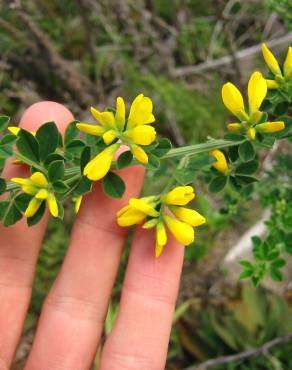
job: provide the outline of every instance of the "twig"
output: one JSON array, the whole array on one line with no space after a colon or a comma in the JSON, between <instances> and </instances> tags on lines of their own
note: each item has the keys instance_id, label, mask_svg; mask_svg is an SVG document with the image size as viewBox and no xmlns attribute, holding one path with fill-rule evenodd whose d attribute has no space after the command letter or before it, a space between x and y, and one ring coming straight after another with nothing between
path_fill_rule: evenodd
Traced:
<instances>
[{"instance_id":1,"label":"twig","mask_svg":"<svg viewBox=\"0 0 292 370\"><path fill-rule=\"evenodd\" d=\"M192 366L185 369L186 370L205 370L215 366L226 364L237 361L241 361L245 359L254 357L258 355L263 355L265 354L274 347L283 344L290 342L292 339L292 332L284 336L276 338L266 343L262 346L258 348L247 351L232 355L227 356L223 356L213 359L211 359L196 366Z\"/></svg>"},{"instance_id":2,"label":"twig","mask_svg":"<svg viewBox=\"0 0 292 370\"><path fill-rule=\"evenodd\" d=\"M219 68L223 66L229 65L234 61L234 56L228 55L221 58L214 60L207 61L203 63L198 64L198 65L176 68L171 71L171 75L174 77L183 77L194 74L199 74L207 70ZM261 45L256 45L251 47L241 50L235 53L236 60L242 60L247 59L261 52ZM289 32L288 34L277 39L273 40L267 42L267 44L270 48L286 46L292 41L292 32Z\"/></svg>"}]
</instances>

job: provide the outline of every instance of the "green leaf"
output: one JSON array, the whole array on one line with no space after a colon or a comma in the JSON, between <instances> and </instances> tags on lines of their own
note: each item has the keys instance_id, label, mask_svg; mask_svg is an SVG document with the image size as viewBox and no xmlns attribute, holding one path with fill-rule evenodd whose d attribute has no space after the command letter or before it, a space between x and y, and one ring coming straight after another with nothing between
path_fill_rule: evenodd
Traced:
<instances>
[{"instance_id":1,"label":"green leaf","mask_svg":"<svg viewBox=\"0 0 292 370\"><path fill-rule=\"evenodd\" d=\"M284 267L287 263L284 259L279 258L272 262L270 266L272 267L270 268L277 269Z\"/></svg>"},{"instance_id":2,"label":"green leaf","mask_svg":"<svg viewBox=\"0 0 292 370\"><path fill-rule=\"evenodd\" d=\"M270 278L271 276L272 280L277 281L281 281L283 280L283 276L282 272L275 268L271 268L270 273Z\"/></svg>"},{"instance_id":3,"label":"green leaf","mask_svg":"<svg viewBox=\"0 0 292 370\"><path fill-rule=\"evenodd\" d=\"M132 155L131 151L125 151L118 157L117 162L117 167L120 169L127 167L130 165L131 165L133 158L133 153Z\"/></svg>"},{"instance_id":4,"label":"green leaf","mask_svg":"<svg viewBox=\"0 0 292 370\"><path fill-rule=\"evenodd\" d=\"M64 208L61 202L58 201L57 204L58 202L58 219L63 220L64 216Z\"/></svg>"},{"instance_id":5,"label":"green leaf","mask_svg":"<svg viewBox=\"0 0 292 370\"><path fill-rule=\"evenodd\" d=\"M121 198L123 195L125 191L126 187L124 182L120 176L113 172L109 172L103 180L103 189L105 193L111 197L116 198Z\"/></svg>"},{"instance_id":6,"label":"green leaf","mask_svg":"<svg viewBox=\"0 0 292 370\"><path fill-rule=\"evenodd\" d=\"M248 185L252 183L260 181L256 178L256 177L244 175L237 175L236 178L237 182L242 185Z\"/></svg>"},{"instance_id":7,"label":"green leaf","mask_svg":"<svg viewBox=\"0 0 292 370\"><path fill-rule=\"evenodd\" d=\"M68 152L73 155L77 156L81 155L81 153L86 145L82 140L79 140L75 139L77 140L72 140L66 147L66 152Z\"/></svg>"},{"instance_id":8,"label":"green leaf","mask_svg":"<svg viewBox=\"0 0 292 370\"><path fill-rule=\"evenodd\" d=\"M46 159L44 163L46 165L44 166L49 166L50 163L56 161L65 161L65 159L62 155L55 153L51 153Z\"/></svg>"},{"instance_id":9,"label":"green leaf","mask_svg":"<svg viewBox=\"0 0 292 370\"><path fill-rule=\"evenodd\" d=\"M275 108L274 109L274 114L275 116L279 116L283 115L288 111L289 107L289 102L282 102L278 104L277 104Z\"/></svg>"},{"instance_id":10,"label":"green leaf","mask_svg":"<svg viewBox=\"0 0 292 370\"><path fill-rule=\"evenodd\" d=\"M0 195L3 194L6 190L6 183L5 179L1 178L0 179Z\"/></svg>"},{"instance_id":11,"label":"green leaf","mask_svg":"<svg viewBox=\"0 0 292 370\"><path fill-rule=\"evenodd\" d=\"M197 154L196 156L190 158L186 166L187 170L195 171L209 169L216 160L215 159L215 158L205 153L201 154Z\"/></svg>"},{"instance_id":12,"label":"green leaf","mask_svg":"<svg viewBox=\"0 0 292 370\"><path fill-rule=\"evenodd\" d=\"M18 135L18 140L16 141L16 145L19 152L21 154L28 159L33 162L38 163L40 158L39 153L39 146L38 142L33 135L29 132L25 130L21 129Z\"/></svg>"},{"instance_id":13,"label":"green leaf","mask_svg":"<svg viewBox=\"0 0 292 370\"><path fill-rule=\"evenodd\" d=\"M0 116L0 131L4 131L7 127L9 123L10 119L10 117L6 116Z\"/></svg>"},{"instance_id":14,"label":"green leaf","mask_svg":"<svg viewBox=\"0 0 292 370\"><path fill-rule=\"evenodd\" d=\"M214 177L209 185L209 191L213 193L215 193L219 192L224 189L225 185L226 187L228 177L223 175L219 175L219 176Z\"/></svg>"},{"instance_id":15,"label":"green leaf","mask_svg":"<svg viewBox=\"0 0 292 370\"><path fill-rule=\"evenodd\" d=\"M53 153L56 149L58 145L59 137L59 132L57 127L55 123L53 122L47 122L38 129L36 133L36 139L39 144L39 148L40 158L43 161L47 158L49 154Z\"/></svg>"},{"instance_id":16,"label":"green leaf","mask_svg":"<svg viewBox=\"0 0 292 370\"><path fill-rule=\"evenodd\" d=\"M20 212L15 204L14 200L10 200L12 201L8 201L0 202L0 215L3 225L6 227L10 226L14 224L22 218L22 213Z\"/></svg>"},{"instance_id":17,"label":"green leaf","mask_svg":"<svg viewBox=\"0 0 292 370\"><path fill-rule=\"evenodd\" d=\"M167 153L172 147L172 145L169 139L165 138L163 138L158 140L158 144L151 153L158 157L162 157L167 154Z\"/></svg>"},{"instance_id":18,"label":"green leaf","mask_svg":"<svg viewBox=\"0 0 292 370\"><path fill-rule=\"evenodd\" d=\"M58 180L54 182L53 183L53 187L55 192L58 193L63 194L65 193L70 189L68 185L66 185L63 181L59 180Z\"/></svg>"},{"instance_id":19,"label":"green leaf","mask_svg":"<svg viewBox=\"0 0 292 370\"><path fill-rule=\"evenodd\" d=\"M242 271L239 276L240 281L241 280L249 278L253 275L254 271L253 270L245 269L247 270Z\"/></svg>"},{"instance_id":20,"label":"green leaf","mask_svg":"<svg viewBox=\"0 0 292 370\"><path fill-rule=\"evenodd\" d=\"M240 144L239 149L239 155L241 159L243 162L247 162L253 160L256 154L253 146L251 142L249 141L245 141L244 143Z\"/></svg>"},{"instance_id":21,"label":"green leaf","mask_svg":"<svg viewBox=\"0 0 292 370\"><path fill-rule=\"evenodd\" d=\"M186 185L192 183L194 180L196 175L195 171L190 170L186 169L175 169L174 173L174 177L179 184L182 185Z\"/></svg>"},{"instance_id":22,"label":"green leaf","mask_svg":"<svg viewBox=\"0 0 292 370\"><path fill-rule=\"evenodd\" d=\"M159 158L154 155L151 153L149 153L148 156L148 161L147 168L153 170L155 170L159 168L160 166L160 162Z\"/></svg>"},{"instance_id":23,"label":"green leaf","mask_svg":"<svg viewBox=\"0 0 292 370\"><path fill-rule=\"evenodd\" d=\"M37 224L40 221L44 214L46 209L46 203L47 202L43 201L37 212L34 215L34 216L27 218L27 225L30 227Z\"/></svg>"},{"instance_id":24,"label":"green leaf","mask_svg":"<svg viewBox=\"0 0 292 370\"><path fill-rule=\"evenodd\" d=\"M19 195L15 198L15 204L19 211L23 213L25 212L31 199L32 199L32 196L24 193L23 193Z\"/></svg>"},{"instance_id":25,"label":"green leaf","mask_svg":"<svg viewBox=\"0 0 292 370\"><path fill-rule=\"evenodd\" d=\"M80 169L82 174L83 172L83 171L88 162L90 161L91 157L91 148L89 146L85 146L81 154L80 163Z\"/></svg>"},{"instance_id":26,"label":"green leaf","mask_svg":"<svg viewBox=\"0 0 292 370\"><path fill-rule=\"evenodd\" d=\"M79 131L80 132L76 126L76 124L79 122L77 121L72 121L67 127L65 132L64 139L65 146L66 146L79 135Z\"/></svg>"},{"instance_id":27,"label":"green leaf","mask_svg":"<svg viewBox=\"0 0 292 370\"><path fill-rule=\"evenodd\" d=\"M259 166L259 162L256 160L252 160L252 161L241 163L236 167L236 173L247 175L253 174L254 173L258 170Z\"/></svg>"},{"instance_id":28,"label":"green leaf","mask_svg":"<svg viewBox=\"0 0 292 370\"><path fill-rule=\"evenodd\" d=\"M48 176L50 181L53 182L63 179L65 172L65 165L63 160L57 160L55 161L50 163L49 167L48 168Z\"/></svg>"},{"instance_id":29,"label":"green leaf","mask_svg":"<svg viewBox=\"0 0 292 370\"><path fill-rule=\"evenodd\" d=\"M79 181L74 190L74 195L76 196L80 196L85 194L91 191L92 186L92 182L87 178L88 177L82 176Z\"/></svg>"},{"instance_id":30,"label":"green leaf","mask_svg":"<svg viewBox=\"0 0 292 370\"><path fill-rule=\"evenodd\" d=\"M244 135L235 133L227 133L224 135L224 139L230 141L242 141L246 139L246 137Z\"/></svg>"},{"instance_id":31,"label":"green leaf","mask_svg":"<svg viewBox=\"0 0 292 370\"><path fill-rule=\"evenodd\" d=\"M246 269L252 269L253 271L253 267L254 268L252 263L250 261L246 260L242 260L239 262L241 266L242 266Z\"/></svg>"}]
</instances>

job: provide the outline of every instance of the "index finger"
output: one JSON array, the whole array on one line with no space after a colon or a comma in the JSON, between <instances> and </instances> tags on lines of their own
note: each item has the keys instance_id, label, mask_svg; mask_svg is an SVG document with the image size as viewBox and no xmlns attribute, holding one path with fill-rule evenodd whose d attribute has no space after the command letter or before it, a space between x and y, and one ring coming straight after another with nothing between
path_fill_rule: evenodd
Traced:
<instances>
[{"instance_id":1,"label":"index finger","mask_svg":"<svg viewBox=\"0 0 292 370\"><path fill-rule=\"evenodd\" d=\"M31 288L35 270L35 266L39 250L47 224L47 217L46 217L36 226L27 228L26 220L22 220L13 226L6 228L0 225L0 302L0 369L2 364L9 368L21 333L31 294ZM61 132L64 132L66 125L74 119L70 111L62 105L54 102L40 102L33 105L26 110L23 115L20 122L20 126L30 131L36 131L39 126L43 123L54 120ZM9 163L4 170L4 176L7 180L13 177L23 177L28 176L27 166L16 166Z\"/></svg>"}]
</instances>

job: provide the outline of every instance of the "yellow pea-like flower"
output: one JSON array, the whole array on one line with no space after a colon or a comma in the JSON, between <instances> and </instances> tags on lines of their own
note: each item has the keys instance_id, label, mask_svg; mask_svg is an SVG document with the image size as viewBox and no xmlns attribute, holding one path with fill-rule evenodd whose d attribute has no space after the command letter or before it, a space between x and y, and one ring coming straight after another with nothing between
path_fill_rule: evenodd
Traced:
<instances>
[{"instance_id":1,"label":"yellow pea-like flower","mask_svg":"<svg viewBox=\"0 0 292 370\"><path fill-rule=\"evenodd\" d=\"M158 217L159 216L159 212L155 210L154 206L155 204L155 197L148 197L140 199L138 198L131 198L129 201L129 205L137 210L142 212L146 214L147 215L154 217Z\"/></svg>"},{"instance_id":2,"label":"yellow pea-like flower","mask_svg":"<svg viewBox=\"0 0 292 370\"><path fill-rule=\"evenodd\" d=\"M177 186L172 190L161 197L162 202L166 204L173 205L185 205L195 198L195 195L194 190L192 186Z\"/></svg>"},{"instance_id":3,"label":"yellow pea-like flower","mask_svg":"<svg viewBox=\"0 0 292 370\"><path fill-rule=\"evenodd\" d=\"M163 223L164 222L159 222L156 227L156 238L155 253L156 257L159 257L161 254L167 242L167 235L165 227Z\"/></svg>"},{"instance_id":4,"label":"yellow pea-like flower","mask_svg":"<svg viewBox=\"0 0 292 370\"><path fill-rule=\"evenodd\" d=\"M79 196L75 198L73 198L74 204L74 211L76 215L79 212L83 198L83 196Z\"/></svg>"},{"instance_id":5,"label":"yellow pea-like flower","mask_svg":"<svg viewBox=\"0 0 292 370\"><path fill-rule=\"evenodd\" d=\"M256 136L256 129L252 127L247 130L247 135L250 140L254 140Z\"/></svg>"},{"instance_id":6,"label":"yellow pea-like flower","mask_svg":"<svg viewBox=\"0 0 292 370\"><path fill-rule=\"evenodd\" d=\"M194 242L194 231L193 227L188 224L173 218L167 215L164 215L164 219L166 223L168 228L178 242L186 246Z\"/></svg>"},{"instance_id":7,"label":"yellow pea-like flower","mask_svg":"<svg viewBox=\"0 0 292 370\"><path fill-rule=\"evenodd\" d=\"M244 103L243 98L240 92L237 87L233 84L229 82L225 84L224 84L222 88L222 96L223 102L227 109L240 119L242 119L245 111Z\"/></svg>"},{"instance_id":8,"label":"yellow pea-like flower","mask_svg":"<svg viewBox=\"0 0 292 370\"><path fill-rule=\"evenodd\" d=\"M260 72L254 72L251 76L249 80L248 87L248 94L249 106L250 114L252 114L260 109L260 107L267 93L267 83L266 81Z\"/></svg>"},{"instance_id":9,"label":"yellow pea-like flower","mask_svg":"<svg viewBox=\"0 0 292 370\"><path fill-rule=\"evenodd\" d=\"M268 48L265 43L263 44L262 45L262 51L264 59L267 65L271 71L274 75L282 75L281 69L277 60L273 54Z\"/></svg>"},{"instance_id":10,"label":"yellow pea-like flower","mask_svg":"<svg viewBox=\"0 0 292 370\"><path fill-rule=\"evenodd\" d=\"M33 217L40 207L42 203L42 201L41 200L34 197L34 198L31 199L26 210L24 214L26 218Z\"/></svg>"},{"instance_id":11,"label":"yellow pea-like flower","mask_svg":"<svg viewBox=\"0 0 292 370\"><path fill-rule=\"evenodd\" d=\"M140 162L144 164L147 164L148 162L148 156L146 152L140 146L133 144L135 145L131 145L131 151L134 157Z\"/></svg>"},{"instance_id":12,"label":"yellow pea-like flower","mask_svg":"<svg viewBox=\"0 0 292 370\"><path fill-rule=\"evenodd\" d=\"M263 133L273 133L281 131L285 128L285 123L282 121L276 121L274 122L265 122L257 125L256 128L257 131Z\"/></svg>"},{"instance_id":13,"label":"yellow pea-like flower","mask_svg":"<svg viewBox=\"0 0 292 370\"><path fill-rule=\"evenodd\" d=\"M97 155L89 162L87 164L84 169L84 175L89 179L93 181L96 181L102 179L109 171L115 154L119 147L119 144L112 144Z\"/></svg>"},{"instance_id":14,"label":"yellow pea-like flower","mask_svg":"<svg viewBox=\"0 0 292 370\"><path fill-rule=\"evenodd\" d=\"M136 126L148 124L152 123L156 120L152 112L153 110L153 104L150 98L146 97L142 94L139 94L134 100L131 106L129 115L128 120L128 128L132 128Z\"/></svg>"},{"instance_id":15,"label":"yellow pea-like flower","mask_svg":"<svg viewBox=\"0 0 292 370\"><path fill-rule=\"evenodd\" d=\"M228 165L225 156L223 152L217 149L216 149L209 152L210 156L214 157L217 160L212 165L215 169L224 174L226 174L228 171Z\"/></svg>"},{"instance_id":16,"label":"yellow pea-like flower","mask_svg":"<svg viewBox=\"0 0 292 370\"><path fill-rule=\"evenodd\" d=\"M195 210L183 207L174 206L170 206L170 209L173 214L181 221L186 223L194 227L196 227L204 224L206 221L205 217L204 217L199 213Z\"/></svg>"},{"instance_id":17,"label":"yellow pea-like flower","mask_svg":"<svg viewBox=\"0 0 292 370\"><path fill-rule=\"evenodd\" d=\"M33 217L39 209L45 200L50 212L53 217L58 217L59 213L58 204L57 200L44 174L40 172L35 172L28 178L12 178L11 181L17 184L21 185L22 191L27 194L34 196L30 201L24 214L27 217Z\"/></svg>"},{"instance_id":18,"label":"yellow pea-like flower","mask_svg":"<svg viewBox=\"0 0 292 370\"><path fill-rule=\"evenodd\" d=\"M140 125L126 131L125 134L128 137L136 144L141 145L150 145L156 138L156 133L155 128L149 125Z\"/></svg>"},{"instance_id":19,"label":"yellow pea-like flower","mask_svg":"<svg viewBox=\"0 0 292 370\"><path fill-rule=\"evenodd\" d=\"M241 123L229 123L227 126L228 130L231 132L240 132L244 129Z\"/></svg>"},{"instance_id":20,"label":"yellow pea-like flower","mask_svg":"<svg viewBox=\"0 0 292 370\"><path fill-rule=\"evenodd\" d=\"M277 89L279 88L279 84L274 80L266 79L268 89Z\"/></svg>"},{"instance_id":21,"label":"yellow pea-like flower","mask_svg":"<svg viewBox=\"0 0 292 370\"><path fill-rule=\"evenodd\" d=\"M97 125L93 125L85 123L77 123L76 126L79 130L90 135L96 136L100 136L104 134L105 130L104 127Z\"/></svg>"},{"instance_id":22,"label":"yellow pea-like flower","mask_svg":"<svg viewBox=\"0 0 292 370\"><path fill-rule=\"evenodd\" d=\"M284 70L284 76L288 79L292 78L292 47L290 46L289 46L286 58L285 59L283 68Z\"/></svg>"}]
</instances>

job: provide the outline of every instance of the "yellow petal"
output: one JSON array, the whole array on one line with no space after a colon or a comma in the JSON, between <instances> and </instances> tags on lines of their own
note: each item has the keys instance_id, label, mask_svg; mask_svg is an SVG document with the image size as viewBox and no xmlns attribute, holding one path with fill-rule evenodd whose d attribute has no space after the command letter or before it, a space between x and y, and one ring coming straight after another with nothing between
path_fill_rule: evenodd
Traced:
<instances>
[{"instance_id":1,"label":"yellow petal","mask_svg":"<svg viewBox=\"0 0 292 370\"><path fill-rule=\"evenodd\" d=\"M142 126L137 126L125 132L125 135L131 139L135 144L142 145L150 145L156 138L156 133L155 128L149 125L140 125Z\"/></svg>"},{"instance_id":2,"label":"yellow petal","mask_svg":"<svg viewBox=\"0 0 292 370\"><path fill-rule=\"evenodd\" d=\"M226 174L228 171L228 165L225 156L223 152L217 149L216 149L209 152L210 156L214 157L217 161L211 165L220 172L224 174Z\"/></svg>"},{"instance_id":3,"label":"yellow petal","mask_svg":"<svg viewBox=\"0 0 292 370\"><path fill-rule=\"evenodd\" d=\"M79 197L75 198L74 211L76 215L79 212L81 205L83 197L84 196L77 196Z\"/></svg>"},{"instance_id":4,"label":"yellow petal","mask_svg":"<svg viewBox=\"0 0 292 370\"><path fill-rule=\"evenodd\" d=\"M20 130L20 127L15 126L12 126L8 127L8 129L13 135L17 136Z\"/></svg>"},{"instance_id":5,"label":"yellow petal","mask_svg":"<svg viewBox=\"0 0 292 370\"><path fill-rule=\"evenodd\" d=\"M92 107L91 108L91 113L96 120L106 127L115 127L115 121L114 114L111 112L106 112L108 111L102 112L101 112L96 109Z\"/></svg>"},{"instance_id":6,"label":"yellow petal","mask_svg":"<svg viewBox=\"0 0 292 370\"><path fill-rule=\"evenodd\" d=\"M200 214L197 211L183 207L171 206L170 209L173 214L181 221L186 223L194 227L200 226L206 222L206 219Z\"/></svg>"},{"instance_id":7,"label":"yellow petal","mask_svg":"<svg viewBox=\"0 0 292 370\"><path fill-rule=\"evenodd\" d=\"M275 89L279 88L279 84L274 80L266 79L267 84L267 88L270 89Z\"/></svg>"},{"instance_id":8,"label":"yellow petal","mask_svg":"<svg viewBox=\"0 0 292 370\"><path fill-rule=\"evenodd\" d=\"M105 131L103 127L96 125L92 125L84 123L80 123L76 124L76 126L79 130L88 134L96 136L100 136L103 135L104 131Z\"/></svg>"},{"instance_id":9,"label":"yellow petal","mask_svg":"<svg viewBox=\"0 0 292 370\"><path fill-rule=\"evenodd\" d=\"M153 104L150 98L148 97L144 97L144 95L140 93L134 100L131 106L129 115L128 120L128 128L131 128L135 126L147 124L151 123L155 121L155 117L152 113L153 108Z\"/></svg>"},{"instance_id":10,"label":"yellow petal","mask_svg":"<svg viewBox=\"0 0 292 370\"><path fill-rule=\"evenodd\" d=\"M48 191L46 189L42 189L40 190L36 193L35 198L42 200L46 199L48 196Z\"/></svg>"},{"instance_id":11,"label":"yellow petal","mask_svg":"<svg viewBox=\"0 0 292 370\"><path fill-rule=\"evenodd\" d=\"M274 75L282 75L280 67L277 60L273 54L268 48L266 45L267 44L262 44L262 51L264 59L267 65L271 71Z\"/></svg>"},{"instance_id":12,"label":"yellow petal","mask_svg":"<svg viewBox=\"0 0 292 370\"><path fill-rule=\"evenodd\" d=\"M185 205L189 203L195 197L194 190L192 186L177 186L172 190L161 197L162 201L167 204L174 205Z\"/></svg>"},{"instance_id":13,"label":"yellow petal","mask_svg":"<svg viewBox=\"0 0 292 370\"><path fill-rule=\"evenodd\" d=\"M28 185L23 185L22 187L22 191L27 194L34 195L35 195L38 189L32 185L30 184L26 184Z\"/></svg>"},{"instance_id":14,"label":"yellow petal","mask_svg":"<svg viewBox=\"0 0 292 370\"><path fill-rule=\"evenodd\" d=\"M243 130L243 127L241 123L229 123L227 126L228 130L232 132L239 132Z\"/></svg>"},{"instance_id":15,"label":"yellow petal","mask_svg":"<svg viewBox=\"0 0 292 370\"><path fill-rule=\"evenodd\" d=\"M243 98L240 92L236 86L229 82L225 84L224 84L222 88L222 96L223 102L227 109L240 119L242 119L242 113L245 111Z\"/></svg>"},{"instance_id":16,"label":"yellow petal","mask_svg":"<svg viewBox=\"0 0 292 370\"><path fill-rule=\"evenodd\" d=\"M185 223L175 219L166 215L165 214L164 218L169 229L176 239L177 241L183 245L187 245L191 244L194 240L194 231L193 227Z\"/></svg>"},{"instance_id":17,"label":"yellow petal","mask_svg":"<svg viewBox=\"0 0 292 370\"><path fill-rule=\"evenodd\" d=\"M125 103L123 99L124 98L118 97L116 103L116 110L115 119L117 127L121 130L123 130L125 123Z\"/></svg>"},{"instance_id":18,"label":"yellow petal","mask_svg":"<svg viewBox=\"0 0 292 370\"><path fill-rule=\"evenodd\" d=\"M108 172L110 169L114 156L115 152L119 149L119 144L113 144L105 149L94 158L85 166L84 171L84 175L88 177L89 180L95 181L99 180L105 176Z\"/></svg>"},{"instance_id":19,"label":"yellow petal","mask_svg":"<svg viewBox=\"0 0 292 370\"><path fill-rule=\"evenodd\" d=\"M13 177L15 178L11 178L10 181L16 183L16 184L25 185L29 184L31 182L28 179L24 178Z\"/></svg>"},{"instance_id":20,"label":"yellow petal","mask_svg":"<svg viewBox=\"0 0 292 370\"><path fill-rule=\"evenodd\" d=\"M259 110L262 103L267 93L267 85L266 80L265 80L260 72L254 72L251 76L249 80L248 87L248 95L250 114L251 114Z\"/></svg>"},{"instance_id":21,"label":"yellow petal","mask_svg":"<svg viewBox=\"0 0 292 370\"><path fill-rule=\"evenodd\" d=\"M128 205L124 207L117 213L117 222L119 226L126 227L141 223L146 218L146 214Z\"/></svg>"},{"instance_id":22,"label":"yellow petal","mask_svg":"<svg viewBox=\"0 0 292 370\"><path fill-rule=\"evenodd\" d=\"M36 199L34 196L29 203L24 215L28 218L34 216L40 207L42 203L42 200Z\"/></svg>"},{"instance_id":23,"label":"yellow petal","mask_svg":"<svg viewBox=\"0 0 292 370\"><path fill-rule=\"evenodd\" d=\"M292 76L292 48L290 45L288 49L287 55L284 62L284 76L287 78L291 78Z\"/></svg>"},{"instance_id":24,"label":"yellow petal","mask_svg":"<svg viewBox=\"0 0 292 370\"><path fill-rule=\"evenodd\" d=\"M46 177L40 172L34 172L30 178L33 184L39 187L46 187L48 184Z\"/></svg>"},{"instance_id":25,"label":"yellow petal","mask_svg":"<svg viewBox=\"0 0 292 370\"><path fill-rule=\"evenodd\" d=\"M250 140L254 140L256 136L256 132L255 128L251 127L253 128L249 128L247 132L247 135Z\"/></svg>"},{"instance_id":26,"label":"yellow petal","mask_svg":"<svg viewBox=\"0 0 292 370\"><path fill-rule=\"evenodd\" d=\"M147 164L148 162L148 156L147 154L140 146L136 145L132 145L131 147L131 151L134 157L140 162L144 164Z\"/></svg>"},{"instance_id":27,"label":"yellow petal","mask_svg":"<svg viewBox=\"0 0 292 370\"><path fill-rule=\"evenodd\" d=\"M139 211L145 213L145 214L153 217L157 217L159 216L159 212L155 210L152 204L151 203L147 203L145 200L136 198L131 198L129 201L129 205Z\"/></svg>"},{"instance_id":28,"label":"yellow petal","mask_svg":"<svg viewBox=\"0 0 292 370\"><path fill-rule=\"evenodd\" d=\"M114 130L110 130L106 131L103 135L103 139L105 143L106 144L108 145L112 143L112 141L116 139L117 137L117 132Z\"/></svg>"},{"instance_id":29,"label":"yellow petal","mask_svg":"<svg viewBox=\"0 0 292 370\"><path fill-rule=\"evenodd\" d=\"M47 204L50 212L53 217L58 217L59 212L58 207L57 201L55 195L51 193L48 196L47 200Z\"/></svg>"},{"instance_id":30,"label":"yellow petal","mask_svg":"<svg viewBox=\"0 0 292 370\"><path fill-rule=\"evenodd\" d=\"M281 131L285 128L285 123L282 121L277 121L273 122L265 122L260 124L256 126L256 130L259 132L264 133L273 133Z\"/></svg>"},{"instance_id":31,"label":"yellow petal","mask_svg":"<svg viewBox=\"0 0 292 370\"><path fill-rule=\"evenodd\" d=\"M156 242L155 253L156 257L159 257L161 254L167 242L167 235L165 227L163 223L161 222L157 224L156 231Z\"/></svg>"}]
</instances>

